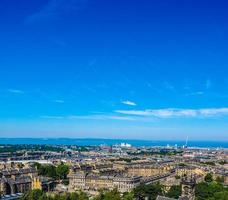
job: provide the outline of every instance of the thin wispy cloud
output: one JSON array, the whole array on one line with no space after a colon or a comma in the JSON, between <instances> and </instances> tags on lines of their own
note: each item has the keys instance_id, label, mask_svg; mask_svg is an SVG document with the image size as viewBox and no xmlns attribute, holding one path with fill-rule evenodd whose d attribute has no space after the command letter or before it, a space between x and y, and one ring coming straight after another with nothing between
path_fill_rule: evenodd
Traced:
<instances>
[{"instance_id":1,"label":"thin wispy cloud","mask_svg":"<svg viewBox=\"0 0 228 200\"><path fill-rule=\"evenodd\" d=\"M135 117L127 116L114 115L106 114L99 114L97 115L77 115L61 116L54 116L56 115L51 116L47 115L41 116L39 117L43 119L62 120L75 120L73 119L80 120L110 120L127 121L133 121L137 119Z\"/></svg>"},{"instance_id":2,"label":"thin wispy cloud","mask_svg":"<svg viewBox=\"0 0 228 200\"><path fill-rule=\"evenodd\" d=\"M107 114L106 115L104 114L100 115L95 115L79 116L69 116L65 118L68 119L81 119L96 120L111 120L126 121L132 121L137 120L134 117L128 116L113 115Z\"/></svg>"},{"instance_id":3,"label":"thin wispy cloud","mask_svg":"<svg viewBox=\"0 0 228 200\"><path fill-rule=\"evenodd\" d=\"M176 90L175 89L175 87L170 83L166 81L163 83L163 84L165 88L166 89L172 91Z\"/></svg>"},{"instance_id":4,"label":"thin wispy cloud","mask_svg":"<svg viewBox=\"0 0 228 200\"><path fill-rule=\"evenodd\" d=\"M15 94L24 94L25 92L21 90L15 89L8 89L8 92Z\"/></svg>"},{"instance_id":5,"label":"thin wispy cloud","mask_svg":"<svg viewBox=\"0 0 228 200\"><path fill-rule=\"evenodd\" d=\"M62 100L54 100L53 102L57 103L62 104L66 101Z\"/></svg>"},{"instance_id":6,"label":"thin wispy cloud","mask_svg":"<svg viewBox=\"0 0 228 200\"><path fill-rule=\"evenodd\" d=\"M183 117L211 117L223 115L228 115L228 108L218 108L198 109L184 109L172 108L168 108L166 109L157 109L137 110L117 110L115 111L116 113L130 116L136 116L153 117L164 118Z\"/></svg>"},{"instance_id":7,"label":"thin wispy cloud","mask_svg":"<svg viewBox=\"0 0 228 200\"><path fill-rule=\"evenodd\" d=\"M135 121L148 122L156 118L158 119L185 118L206 118L224 116L228 116L228 108L213 108L191 109L187 109L171 108L168 108L164 109L157 109L135 110L117 110L110 113L93 114L89 115L68 115L64 116L48 115L44 115L39 118L45 119L58 120L100 120L105 121L103 120L120 121Z\"/></svg>"},{"instance_id":8,"label":"thin wispy cloud","mask_svg":"<svg viewBox=\"0 0 228 200\"><path fill-rule=\"evenodd\" d=\"M120 102L125 105L132 106L136 106L137 104L136 103L132 101L127 100L125 101Z\"/></svg>"},{"instance_id":9,"label":"thin wispy cloud","mask_svg":"<svg viewBox=\"0 0 228 200\"><path fill-rule=\"evenodd\" d=\"M38 21L54 18L64 14L68 14L79 9L83 6L86 1L87 0L49 0L47 4L46 4L38 11L27 17L26 22L28 23L32 23Z\"/></svg>"},{"instance_id":10,"label":"thin wispy cloud","mask_svg":"<svg viewBox=\"0 0 228 200\"><path fill-rule=\"evenodd\" d=\"M196 91L198 92L194 92L186 94L185 96L194 96L203 95L205 93L202 91Z\"/></svg>"},{"instance_id":11,"label":"thin wispy cloud","mask_svg":"<svg viewBox=\"0 0 228 200\"><path fill-rule=\"evenodd\" d=\"M53 116L43 115L45 116L41 116L40 118L47 119L64 119L64 117L62 116Z\"/></svg>"}]
</instances>

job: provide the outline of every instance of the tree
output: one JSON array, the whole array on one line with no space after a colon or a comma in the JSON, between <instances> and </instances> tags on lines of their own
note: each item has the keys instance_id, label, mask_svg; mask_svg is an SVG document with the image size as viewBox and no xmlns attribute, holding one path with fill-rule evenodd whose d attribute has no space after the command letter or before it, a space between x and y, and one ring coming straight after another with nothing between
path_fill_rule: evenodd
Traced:
<instances>
[{"instance_id":1,"label":"tree","mask_svg":"<svg viewBox=\"0 0 228 200\"><path fill-rule=\"evenodd\" d=\"M37 189L30 191L30 192L22 197L22 200L40 200L43 195L43 192L40 190L38 189Z\"/></svg>"},{"instance_id":2,"label":"tree","mask_svg":"<svg viewBox=\"0 0 228 200\"><path fill-rule=\"evenodd\" d=\"M220 183L224 183L224 176L219 176L216 178L216 182Z\"/></svg>"},{"instance_id":3,"label":"tree","mask_svg":"<svg viewBox=\"0 0 228 200\"><path fill-rule=\"evenodd\" d=\"M134 193L132 192L127 192L123 194L122 200L133 200L134 198Z\"/></svg>"},{"instance_id":4,"label":"tree","mask_svg":"<svg viewBox=\"0 0 228 200\"><path fill-rule=\"evenodd\" d=\"M56 171L57 176L58 174L59 179L66 179L67 175L69 172L69 167L66 165L62 163L61 164L57 166Z\"/></svg>"},{"instance_id":5,"label":"tree","mask_svg":"<svg viewBox=\"0 0 228 200\"><path fill-rule=\"evenodd\" d=\"M163 187L158 183L154 184L148 184L150 185L141 184L133 190L134 196L136 198L140 200L142 200L146 198L144 197L148 197L149 200L154 200L156 199L158 195L162 195L163 193Z\"/></svg>"},{"instance_id":6,"label":"tree","mask_svg":"<svg viewBox=\"0 0 228 200\"><path fill-rule=\"evenodd\" d=\"M210 195L208 189L208 184L204 182L197 184L195 192L196 196L198 200L203 200L207 199Z\"/></svg>"},{"instance_id":7,"label":"tree","mask_svg":"<svg viewBox=\"0 0 228 200\"><path fill-rule=\"evenodd\" d=\"M173 198L178 199L181 195L182 190L180 185L176 185L178 186L171 186L170 190L167 192L166 196L170 198Z\"/></svg>"},{"instance_id":8,"label":"tree","mask_svg":"<svg viewBox=\"0 0 228 200\"><path fill-rule=\"evenodd\" d=\"M215 200L228 200L228 191L221 191L223 192L218 192L214 194L214 196Z\"/></svg>"},{"instance_id":9,"label":"tree","mask_svg":"<svg viewBox=\"0 0 228 200\"><path fill-rule=\"evenodd\" d=\"M56 179L57 176L56 171L56 167L53 165L48 164L42 165L40 163L36 163L33 165L37 168L38 172L39 175L46 176L51 178Z\"/></svg>"},{"instance_id":10,"label":"tree","mask_svg":"<svg viewBox=\"0 0 228 200\"><path fill-rule=\"evenodd\" d=\"M210 173L208 173L205 177L204 179L206 183L207 181L209 183L213 181L213 175Z\"/></svg>"},{"instance_id":11,"label":"tree","mask_svg":"<svg viewBox=\"0 0 228 200\"><path fill-rule=\"evenodd\" d=\"M121 200L121 196L119 191L116 189L114 189L110 191L106 191L106 192L102 190L100 191L98 196L94 198L96 199L93 200Z\"/></svg>"},{"instance_id":12,"label":"tree","mask_svg":"<svg viewBox=\"0 0 228 200\"><path fill-rule=\"evenodd\" d=\"M81 191L78 193L78 199L76 200L89 200L89 198L87 194L85 192Z\"/></svg>"},{"instance_id":13,"label":"tree","mask_svg":"<svg viewBox=\"0 0 228 200\"><path fill-rule=\"evenodd\" d=\"M77 200L79 196L78 193L74 192L70 194L70 199L73 200Z\"/></svg>"},{"instance_id":14,"label":"tree","mask_svg":"<svg viewBox=\"0 0 228 200\"><path fill-rule=\"evenodd\" d=\"M144 184L140 184L138 187L134 188L133 193L134 193L134 197L138 199L139 200L143 200L146 196L146 185Z\"/></svg>"},{"instance_id":15,"label":"tree","mask_svg":"<svg viewBox=\"0 0 228 200\"><path fill-rule=\"evenodd\" d=\"M162 195L163 193L163 189L161 185L159 184L161 183L157 183L155 184L151 184L147 185L146 190L146 195L149 199L150 200L154 200L156 199L158 195Z\"/></svg>"},{"instance_id":16,"label":"tree","mask_svg":"<svg viewBox=\"0 0 228 200\"><path fill-rule=\"evenodd\" d=\"M196 192L195 192L197 199L198 200L219 200L221 199L216 197L218 196L222 196L221 197L226 195L227 193L226 187L225 189L222 184L215 182L206 183L208 182L203 182L198 184L197 184L196 188ZM225 200L228 200L228 196L226 198Z\"/></svg>"}]
</instances>

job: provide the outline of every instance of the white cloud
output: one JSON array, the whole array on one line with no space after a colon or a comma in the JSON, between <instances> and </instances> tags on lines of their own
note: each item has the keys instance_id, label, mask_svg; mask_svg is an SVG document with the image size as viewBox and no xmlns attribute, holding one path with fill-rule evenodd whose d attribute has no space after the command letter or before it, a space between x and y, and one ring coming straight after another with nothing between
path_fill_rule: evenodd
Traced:
<instances>
[{"instance_id":1,"label":"white cloud","mask_svg":"<svg viewBox=\"0 0 228 200\"><path fill-rule=\"evenodd\" d=\"M78 115L62 116L58 116L52 115L54 116L45 115L40 117L40 118L47 119L51 119L56 120L54 119L60 120L58 119L71 120L77 119L82 120L110 120L127 121L134 121L135 119L135 117L129 116L112 115L108 114L104 115L106 114L103 114L99 115Z\"/></svg>"},{"instance_id":2,"label":"white cloud","mask_svg":"<svg viewBox=\"0 0 228 200\"><path fill-rule=\"evenodd\" d=\"M175 87L170 83L166 81L163 83L163 84L165 88L166 89L172 91L176 90L175 89Z\"/></svg>"},{"instance_id":3,"label":"white cloud","mask_svg":"<svg viewBox=\"0 0 228 200\"><path fill-rule=\"evenodd\" d=\"M74 116L75 115L66 117L68 119L82 119L97 120L113 120L128 121L134 121L135 119L134 117L128 116L111 115L109 115L111 114L104 114L100 115L93 115L77 116L78 115Z\"/></svg>"},{"instance_id":4,"label":"white cloud","mask_svg":"<svg viewBox=\"0 0 228 200\"><path fill-rule=\"evenodd\" d=\"M177 117L211 117L221 115L228 115L228 108L218 108L198 109L184 109L172 108L168 108L166 109L157 109L137 110L116 110L115 112L120 114L127 115L141 116L148 117L168 118Z\"/></svg>"},{"instance_id":5,"label":"white cloud","mask_svg":"<svg viewBox=\"0 0 228 200\"><path fill-rule=\"evenodd\" d=\"M228 115L228 108L213 108L209 109L200 109L199 111L202 115L207 116L222 115Z\"/></svg>"},{"instance_id":6,"label":"white cloud","mask_svg":"<svg viewBox=\"0 0 228 200\"><path fill-rule=\"evenodd\" d=\"M60 103L61 104L65 102L62 100L54 100L55 103Z\"/></svg>"},{"instance_id":7,"label":"white cloud","mask_svg":"<svg viewBox=\"0 0 228 200\"><path fill-rule=\"evenodd\" d=\"M186 94L186 96L194 96L203 95L205 93L202 91L196 91L198 92L194 92Z\"/></svg>"},{"instance_id":8,"label":"white cloud","mask_svg":"<svg viewBox=\"0 0 228 200\"><path fill-rule=\"evenodd\" d=\"M158 109L136 110L118 110L114 111L114 113L101 114L81 115L75 115L57 116L53 115L53 116L46 115L40 117L44 119L63 120L105 120L126 121L142 121L147 122L152 120L155 118L167 119L172 118L182 118L180 117L191 118L202 117L206 118L211 117L228 115L228 108L219 108L197 109L184 109L173 108L169 108L165 109Z\"/></svg>"},{"instance_id":9,"label":"white cloud","mask_svg":"<svg viewBox=\"0 0 228 200\"><path fill-rule=\"evenodd\" d=\"M131 106L135 106L138 105L134 102L130 101L126 100L128 101L122 101L122 105L123 104Z\"/></svg>"},{"instance_id":10,"label":"white cloud","mask_svg":"<svg viewBox=\"0 0 228 200\"><path fill-rule=\"evenodd\" d=\"M24 94L24 91L16 89L8 89L8 92L16 94Z\"/></svg>"},{"instance_id":11,"label":"white cloud","mask_svg":"<svg viewBox=\"0 0 228 200\"><path fill-rule=\"evenodd\" d=\"M47 119L64 119L64 117L62 116L53 116L43 115L45 116L41 116L40 118Z\"/></svg>"}]
</instances>

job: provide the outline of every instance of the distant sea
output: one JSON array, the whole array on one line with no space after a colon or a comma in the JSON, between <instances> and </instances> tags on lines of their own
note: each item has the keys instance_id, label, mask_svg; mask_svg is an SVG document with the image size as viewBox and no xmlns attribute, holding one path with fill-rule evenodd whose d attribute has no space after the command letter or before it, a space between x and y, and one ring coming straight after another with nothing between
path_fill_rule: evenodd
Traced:
<instances>
[{"instance_id":1,"label":"distant sea","mask_svg":"<svg viewBox=\"0 0 228 200\"><path fill-rule=\"evenodd\" d=\"M87 138L89 139L65 138L13 138L0 138L0 143L1 145L5 144L9 144L13 145L18 144L35 144L42 145L46 144L51 145L76 145L83 146L104 145L113 145L123 143L127 143L137 147L142 146L146 147L163 146L173 146L178 145L176 146L181 146L185 145L185 141L181 141L169 140L166 141L162 140L163 141L155 140L137 140L115 139L95 139ZM228 148L228 141L197 141L193 140L195 141L189 141L188 143L188 147L213 148Z\"/></svg>"}]
</instances>

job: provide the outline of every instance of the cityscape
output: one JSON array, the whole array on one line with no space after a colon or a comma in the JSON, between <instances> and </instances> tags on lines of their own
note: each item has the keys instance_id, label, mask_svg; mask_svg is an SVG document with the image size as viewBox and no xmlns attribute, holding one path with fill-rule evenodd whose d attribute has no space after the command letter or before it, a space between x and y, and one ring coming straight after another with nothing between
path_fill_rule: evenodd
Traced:
<instances>
[{"instance_id":1,"label":"cityscape","mask_svg":"<svg viewBox=\"0 0 228 200\"><path fill-rule=\"evenodd\" d=\"M228 200L228 11L228 1L223 0L89 0L0 0L0 200Z\"/></svg>"},{"instance_id":2,"label":"cityscape","mask_svg":"<svg viewBox=\"0 0 228 200\"><path fill-rule=\"evenodd\" d=\"M0 145L1 193L3 199L83 199L122 199L127 200L140 199L172 200L176 199L183 200L187 199L191 200L198 199L227 199L228 173L228 148L204 148L188 147L186 143L182 146L148 147L135 147L127 143L111 145L104 144L91 146L63 145Z\"/></svg>"}]
</instances>

